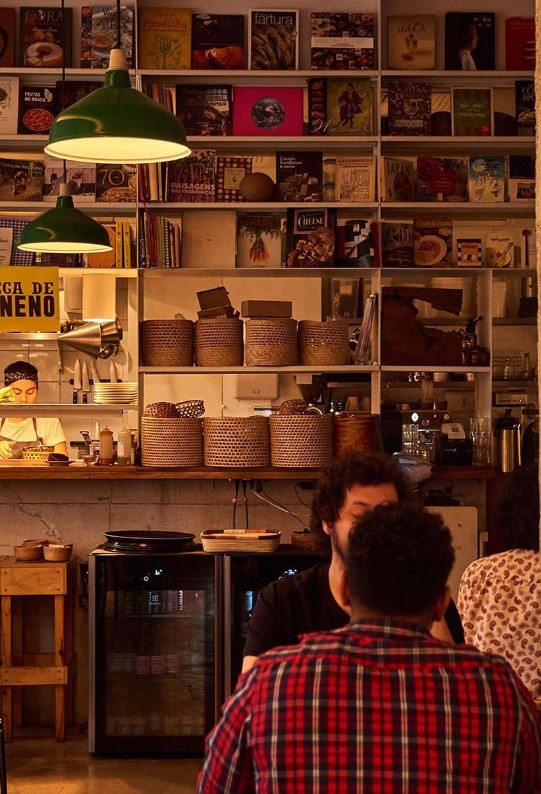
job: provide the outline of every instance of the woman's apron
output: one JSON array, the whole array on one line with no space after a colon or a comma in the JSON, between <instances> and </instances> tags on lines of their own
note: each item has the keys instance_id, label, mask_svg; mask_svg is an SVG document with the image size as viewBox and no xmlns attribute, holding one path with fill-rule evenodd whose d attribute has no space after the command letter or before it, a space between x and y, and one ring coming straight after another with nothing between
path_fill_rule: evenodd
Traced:
<instances>
[{"instance_id":1,"label":"woman's apron","mask_svg":"<svg viewBox=\"0 0 541 794\"><path fill-rule=\"evenodd\" d=\"M13 458L23 458L23 450L30 447L43 446L43 438L38 436L37 427L37 422L35 417L32 417L32 421L36 438L36 441L15 441L2 435L1 431L5 421L5 417L0 420L0 441L6 440L14 443L13 444L11 449Z\"/></svg>"}]
</instances>

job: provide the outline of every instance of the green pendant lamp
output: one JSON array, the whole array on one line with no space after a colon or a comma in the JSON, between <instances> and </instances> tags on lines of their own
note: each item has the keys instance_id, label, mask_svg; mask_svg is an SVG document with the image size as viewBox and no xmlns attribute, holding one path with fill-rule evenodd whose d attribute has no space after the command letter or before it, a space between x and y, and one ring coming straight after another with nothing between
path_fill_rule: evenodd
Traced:
<instances>
[{"instance_id":1,"label":"green pendant lamp","mask_svg":"<svg viewBox=\"0 0 541 794\"><path fill-rule=\"evenodd\" d=\"M112 250L108 234L104 227L81 211L75 209L68 185L61 184L60 191L55 208L49 210L27 224L23 231L17 248L24 251L44 253L92 253L103 252Z\"/></svg>"},{"instance_id":2,"label":"green pendant lamp","mask_svg":"<svg viewBox=\"0 0 541 794\"><path fill-rule=\"evenodd\" d=\"M192 152L187 144L185 130L176 116L131 86L125 54L122 49L112 49L103 87L94 91L80 101L65 109L57 116L51 127L45 152L52 156L81 162L118 163L135 164L168 161L187 157Z\"/></svg>"}]
</instances>

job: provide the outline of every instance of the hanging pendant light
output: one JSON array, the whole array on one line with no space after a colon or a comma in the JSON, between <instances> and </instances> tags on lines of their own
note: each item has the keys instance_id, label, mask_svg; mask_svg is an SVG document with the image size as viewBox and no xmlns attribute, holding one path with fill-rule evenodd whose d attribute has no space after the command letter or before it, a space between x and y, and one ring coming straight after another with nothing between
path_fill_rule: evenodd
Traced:
<instances>
[{"instance_id":1,"label":"hanging pendant light","mask_svg":"<svg viewBox=\"0 0 541 794\"><path fill-rule=\"evenodd\" d=\"M125 55L123 49L112 49L103 87L94 91L78 102L62 111L56 118L51 127L45 152L51 156L83 162L118 163L136 164L168 161L187 157L192 152L187 144L185 130L176 116L139 91L132 88ZM120 7L116 12L120 20Z\"/></svg>"},{"instance_id":2,"label":"hanging pendant light","mask_svg":"<svg viewBox=\"0 0 541 794\"><path fill-rule=\"evenodd\" d=\"M26 251L45 253L92 253L103 252L112 250L108 234L104 227L81 211L75 209L68 185L64 183L60 185L60 191L55 208L50 209L26 225L23 231L17 248Z\"/></svg>"}]
</instances>

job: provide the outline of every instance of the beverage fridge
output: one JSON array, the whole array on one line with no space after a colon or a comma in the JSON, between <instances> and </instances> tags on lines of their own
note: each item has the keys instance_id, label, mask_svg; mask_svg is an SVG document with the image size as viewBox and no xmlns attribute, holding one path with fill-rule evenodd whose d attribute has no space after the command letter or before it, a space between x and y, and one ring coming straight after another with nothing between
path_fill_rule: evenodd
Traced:
<instances>
[{"instance_id":1,"label":"beverage fridge","mask_svg":"<svg viewBox=\"0 0 541 794\"><path fill-rule=\"evenodd\" d=\"M215 722L222 700L222 614L222 564L219 556L199 551L189 543L185 551L168 551L169 546L141 544L142 548L112 542L96 549L89 557L90 678L89 751L96 754L179 753L201 752L205 736Z\"/></svg>"}]
</instances>

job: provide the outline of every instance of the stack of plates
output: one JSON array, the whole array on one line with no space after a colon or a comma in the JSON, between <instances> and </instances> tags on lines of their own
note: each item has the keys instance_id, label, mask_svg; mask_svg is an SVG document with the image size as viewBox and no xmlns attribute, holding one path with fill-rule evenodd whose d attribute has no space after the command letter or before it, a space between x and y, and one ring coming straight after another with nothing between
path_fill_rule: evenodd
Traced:
<instances>
[{"instance_id":1,"label":"stack of plates","mask_svg":"<svg viewBox=\"0 0 541 794\"><path fill-rule=\"evenodd\" d=\"M100 404L129 404L137 401L137 382L119 382L117 383L97 383L93 385L93 402Z\"/></svg>"}]
</instances>

